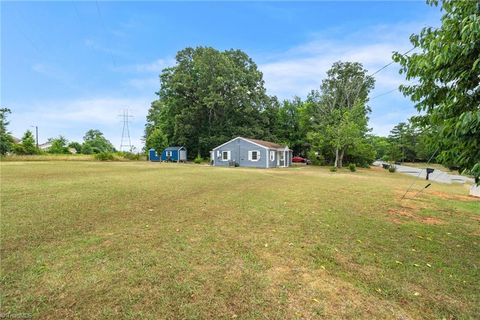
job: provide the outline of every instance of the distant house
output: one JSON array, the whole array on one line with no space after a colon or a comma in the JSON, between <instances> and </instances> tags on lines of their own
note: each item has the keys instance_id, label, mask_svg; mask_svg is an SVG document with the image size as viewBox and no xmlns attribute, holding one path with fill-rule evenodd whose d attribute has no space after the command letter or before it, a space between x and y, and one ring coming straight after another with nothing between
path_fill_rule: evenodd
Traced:
<instances>
[{"instance_id":1,"label":"distant house","mask_svg":"<svg viewBox=\"0 0 480 320\"><path fill-rule=\"evenodd\" d=\"M292 155L292 150L289 149L288 146L284 146L271 142L260 140L241 137L237 137L215 148L211 152L211 156L212 164L216 166L230 166L253 167L264 168L287 167L291 165Z\"/></svg>"},{"instance_id":2,"label":"distant house","mask_svg":"<svg viewBox=\"0 0 480 320\"><path fill-rule=\"evenodd\" d=\"M169 147L163 150L162 154L161 155L161 160L164 161L183 162L187 160L187 151L185 147L181 146L182 147Z\"/></svg>"},{"instance_id":3,"label":"distant house","mask_svg":"<svg viewBox=\"0 0 480 320\"><path fill-rule=\"evenodd\" d=\"M52 145L52 142L51 141L47 141L47 142L38 145L39 149L43 150L44 151L48 151Z\"/></svg>"}]
</instances>

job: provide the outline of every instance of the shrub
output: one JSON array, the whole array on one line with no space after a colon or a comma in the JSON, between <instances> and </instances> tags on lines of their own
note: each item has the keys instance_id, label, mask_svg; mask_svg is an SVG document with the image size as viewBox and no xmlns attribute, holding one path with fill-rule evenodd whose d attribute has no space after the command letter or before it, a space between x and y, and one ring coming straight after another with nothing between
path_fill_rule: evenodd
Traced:
<instances>
[{"instance_id":1,"label":"shrub","mask_svg":"<svg viewBox=\"0 0 480 320\"><path fill-rule=\"evenodd\" d=\"M390 165L388 169L389 172L392 173L396 172L396 167L394 165Z\"/></svg>"},{"instance_id":2,"label":"shrub","mask_svg":"<svg viewBox=\"0 0 480 320\"><path fill-rule=\"evenodd\" d=\"M124 159L131 160L140 160L141 156L139 153L127 152L122 152L118 154L121 155Z\"/></svg>"},{"instance_id":3,"label":"shrub","mask_svg":"<svg viewBox=\"0 0 480 320\"><path fill-rule=\"evenodd\" d=\"M95 159L101 161L111 161L115 160L113 153L107 152L103 152L95 154Z\"/></svg>"},{"instance_id":4,"label":"shrub","mask_svg":"<svg viewBox=\"0 0 480 320\"><path fill-rule=\"evenodd\" d=\"M356 170L356 165L354 163L350 163L348 167L351 172L355 172Z\"/></svg>"},{"instance_id":5,"label":"shrub","mask_svg":"<svg viewBox=\"0 0 480 320\"><path fill-rule=\"evenodd\" d=\"M196 158L194 159L194 163L199 164L201 164L203 162L203 158L199 155L201 154L197 154Z\"/></svg>"},{"instance_id":6,"label":"shrub","mask_svg":"<svg viewBox=\"0 0 480 320\"><path fill-rule=\"evenodd\" d=\"M370 164L367 163L367 162L363 162L359 164L359 167L364 168L368 168L366 169L370 168Z\"/></svg>"},{"instance_id":7,"label":"shrub","mask_svg":"<svg viewBox=\"0 0 480 320\"><path fill-rule=\"evenodd\" d=\"M336 172L337 170L337 168L335 167L331 167L330 170L332 172Z\"/></svg>"},{"instance_id":8,"label":"shrub","mask_svg":"<svg viewBox=\"0 0 480 320\"><path fill-rule=\"evenodd\" d=\"M314 150L307 152L307 157L311 162L312 165L319 165L317 166L323 165L325 164L325 160L323 156L324 155L319 154L317 155Z\"/></svg>"}]
</instances>

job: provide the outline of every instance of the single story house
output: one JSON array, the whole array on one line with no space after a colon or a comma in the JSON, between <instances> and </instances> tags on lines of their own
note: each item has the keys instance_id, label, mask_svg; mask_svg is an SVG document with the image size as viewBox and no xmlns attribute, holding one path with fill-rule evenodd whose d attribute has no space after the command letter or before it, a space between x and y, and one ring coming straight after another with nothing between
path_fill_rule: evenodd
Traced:
<instances>
[{"instance_id":1,"label":"single story house","mask_svg":"<svg viewBox=\"0 0 480 320\"><path fill-rule=\"evenodd\" d=\"M284 146L271 142L260 140L241 137L237 137L215 148L211 152L211 161L214 166L232 166L251 167L264 168L287 167L291 165L292 161L292 150L289 149L288 146Z\"/></svg>"},{"instance_id":2,"label":"single story house","mask_svg":"<svg viewBox=\"0 0 480 320\"><path fill-rule=\"evenodd\" d=\"M181 146L179 147L168 147L164 149L161 155L161 160L164 161L185 162L187 159L187 151L185 147Z\"/></svg>"}]
</instances>

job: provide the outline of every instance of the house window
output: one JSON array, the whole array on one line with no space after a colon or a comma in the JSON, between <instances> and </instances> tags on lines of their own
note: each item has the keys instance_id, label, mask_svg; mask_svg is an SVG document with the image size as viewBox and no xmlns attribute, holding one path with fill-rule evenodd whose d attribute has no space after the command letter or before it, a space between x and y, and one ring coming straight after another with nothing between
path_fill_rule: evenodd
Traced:
<instances>
[{"instance_id":1,"label":"house window","mask_svg":"<svg viewBox=\"0 0 480 320\"><path fill-rule=\"evenodd\" d=\"M227 161L230 160L230 151L222 151L222 159L223 161Z\"/></svg>"},{"instance_id":2,"label":"house window","mask_svg":"<svg viewBox=\"0 0 480 320\"><path fill-rule=\"evenodd\" d=\"M249 151L249 160L252 161L258 161L260 158L260 152L257 150L252 150L254 151Z\"/></svg>"},{"instance_id":3,"label":"house window","mask_svg":"<svg viewBox=\"0 0 480 320\"><path fill-rule=\"evenodd\" d=\"M172 155L172 151L166 151L166 155L167 157L171 157Z\"/></svg>"},{"instance_id":4,"label":"house window","mask_svg":"<svg viewBox=\"0 0 480 320\"><path fill-rule=\"evenodd\" d=\"M270 161L274 161L275 159L275 151L270 151Z\"/></svg>"}]
</instances>

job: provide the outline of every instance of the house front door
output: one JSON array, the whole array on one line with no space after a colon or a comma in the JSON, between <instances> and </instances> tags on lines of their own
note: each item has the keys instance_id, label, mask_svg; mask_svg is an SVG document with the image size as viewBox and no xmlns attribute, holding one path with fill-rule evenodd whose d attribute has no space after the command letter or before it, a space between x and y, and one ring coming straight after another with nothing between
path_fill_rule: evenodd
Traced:
<instances>
[{"instance_id":1,"label":"house front door","mask_svg":"<svg viewBox=\"0 0 480 320\"><path fill-rule=\"evenodd\" d=\"M278 151L277 154L277 166L284 166L285 164L285 159L284 155L285 155L283 151Z\"/></svg>"}]
</instances>

